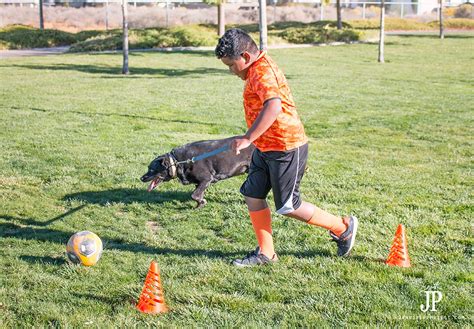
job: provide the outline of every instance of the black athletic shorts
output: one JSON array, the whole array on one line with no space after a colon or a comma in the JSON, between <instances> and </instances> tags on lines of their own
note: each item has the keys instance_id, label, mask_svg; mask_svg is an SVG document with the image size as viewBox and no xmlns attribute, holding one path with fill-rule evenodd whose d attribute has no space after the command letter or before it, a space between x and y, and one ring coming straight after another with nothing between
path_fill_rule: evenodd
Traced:
<instances>
[{"instance_id":1,"label":"black athletic shorts","mask_svg":"<svg viewBox=\"0 0 474 329\"><path fill-rule=\"evenodd\" d=\"M248 177L241 187L240 192L245 196L258 199L265 199L272 189L277 213L282 214L289 214L300 207L302 200L300 199L299 186L305 170L308 153L308 143L297 148L287 151L274 151L262 152L257 149L253 152Z\"/></svg>"}]
</instances>

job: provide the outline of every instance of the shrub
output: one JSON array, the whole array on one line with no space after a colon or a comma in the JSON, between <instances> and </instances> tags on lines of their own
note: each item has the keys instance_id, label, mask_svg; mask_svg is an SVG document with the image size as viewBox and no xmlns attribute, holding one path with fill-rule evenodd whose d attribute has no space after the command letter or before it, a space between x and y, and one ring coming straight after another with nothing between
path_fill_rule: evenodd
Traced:
<instances>
[{"instance_id":1,"label":"shrub","mask_svg":"<svg viewBox=\"0 0 474 329\"><path fill-rule=\"evenodd\" d=\"M209 46L217 44L217 36L213 30L206 29L199 26L188 26L184 27L171 28L170 32L177 40L177 44L174 46Z\"/></svg>"},{"instance_id":2,"label":"shrub","mask_svg":"<svg viewBox=\"0 0 474 329\"><path fill-rule=\"evenodd\" d=\"M82 52L95 51L114 50L118 50L122 49L122 34L117 32L109 32L111 33L95 36L90 38L84 41L81 41L72 45L69 50L69 52Z\"/></svg>"},{"instance_id":3,"label":"shrub","mask_svg":"<svg viewBox=\"0 0 474 329\"><path fill-rule=\"evenodd\" d=\"M380 20L378 19L368 19L362 20L351 20L350 23L353 28L364 30L369 29L378 29L380 25Z\"/></svg>"},{"instance_id":4,"label":"shrub","mask_svg":"<svg viewBox=\"0 0 474 329\"><path fill-rule=\"evenodd\" d=\"M453 7L449 7L451 8L444 8L443 11L443 17L447 18L450 17L454 17L456 12L457 8Z\"/></svg>"},{"instance_id":5,"label":"shrub","mask_svg":"<svg viewBox=\"0 0 474 329\"><path fill-rule=\"evenodd\" d=\"M85 30L87 31L82 31L75 34L76 42L83 41L87 40L87 39L102 35L105 35L109 33L109 31L90 30Z\"/></svg>"},{"instance_id":6,"label":"shrub","mask_svg":"<svg viewBox=\"0 0 474 329\"><path fill-rule=\"evenodd\" d=\"M135 29L129 31L129 45L130 49L140 49L164 47L195 46L214 46L217 42L217 36L213 29L206 28L205 26L187 26L185 27L179 27L168 29L163 28ZM70 48L70 52L96 51L111 50L118 50L122 49L122 30L115 30L105 34L97 35L75 44Z\"/></svg>"},{"instance_id":7,"label":"shrub","mask_svg":"<svg viewBox=\"0 0 474 329\"><path fill-rule=\"evenodd\" d=\"M454 18L450 19L448 19L444 21L444 25L446 28L459 29L474 29L474 20L470 19ZM436 22L436 26L438 26L439 22Z\"/></svg>"},{"instance_id":8,"label":"shrub","mask_svg":"<svg viewBox=\"0 0 474 329\"><path fill-rule=\"evenodd\" d=\"M466 3L456 8L454 15L455 18L472 18L473 12L474 9L472 4L470 3Z\"/></svg>"},{"instance_id":9,"label":"shrub","mask_svg":"<svg viewBox=\"0 0 474 329\"><path fill-rule=\"evenodd\" d=\"M324 28L311 26L310 27L300 28L289 28L281 32L280 36L286 40L291 43L299 44L308 43L324 43L336 41L348 42L360 40L363 33L350 29L346 29L338 30L334 28L326 26Z\"/></svg>"},{"instance_id":10,"label":"shrub","mask_svg":"<svg viewBox=\"0 0 474 329\"><path fill-rule=\"evenodd\" d=\"M329 33L329 41L333 40L336 41L345 42L349 42L361 40L363 33L361 32L350 29L341 29L343 30L331 29Z\"/></svg>"},{"instance_id":11,"label":"shrub","mask_svg":"<svg viewBox=\"0 0 474 329\"><path fill-rule=\"evenodd\" d=\"M286 40L291 43L301 44L308 43L313 43L324 42L322 38L322 30L314 27L306 27L304 28L289 28L281 32L280 36Z\"/></svg>"},{"instance_id":12,"label":"shrub","mask_svg":"<svg viewBox=\"0 0 474 329\"><path fill-rule=\"evenodd\" d=\"M427 30L432 28L429 25L418 21L413 19L388 18L385 18L385 30ZM349 21L353 28L358 29L379 29L380 25L380 19L369 19L367 20L355 20Z\"/></svg>"},{"instance_id":13,"label":"shrub","mask_svg":"<svg viewBox=\"0 0 474 329\"><path fill-rule=\"evenodd\" d=\"M44 47L65 46L74 43L76 40L73 34L63 31L46 29L42 31L39 29L28 26L20 25L11 25L4 28L0 29L0 41L5 48L12 49L35 48Z\"/></svg>"},{"instance_id":14,"label":"shrub","mask_svg":"<svg viewBox=\"0 0 474 329\"><path fill-rule=\"evenodd\" d=\"M329 20L322 20L324 21L319 21L313 22L308 25L321 28L337 28L337 21ZM345 28L352 28L352 25L344 21L342 21L342 27Z\"/></svg>"}]
</instances>

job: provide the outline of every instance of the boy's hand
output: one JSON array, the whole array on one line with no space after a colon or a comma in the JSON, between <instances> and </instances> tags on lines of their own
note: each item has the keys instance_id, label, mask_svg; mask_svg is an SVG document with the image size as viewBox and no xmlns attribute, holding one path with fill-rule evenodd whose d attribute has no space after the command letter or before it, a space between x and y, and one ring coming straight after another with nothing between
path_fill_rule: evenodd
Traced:
<instances>
[{"instance_id":1,"label":"boy's hand","mask_svg":"<svg viewBox=\"0 0 474 329\"><path fill-rule=\"evenodd\" d=\"M236 155L240 154L240 150L244 149L250 146L251 145L251 141L247 138L244 136L235 136L231 144L231 147L233 151L234 151Z\"/></svg>"}]
</instances>

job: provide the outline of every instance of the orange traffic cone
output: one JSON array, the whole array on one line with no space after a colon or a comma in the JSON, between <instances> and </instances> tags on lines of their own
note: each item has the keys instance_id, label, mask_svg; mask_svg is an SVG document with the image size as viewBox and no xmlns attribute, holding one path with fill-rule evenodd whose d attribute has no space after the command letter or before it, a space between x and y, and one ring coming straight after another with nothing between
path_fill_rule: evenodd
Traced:
<instances>
[{"instance_id":1,"label":"orange traffic cone","mask_svg":"<svg viewBox=\"0 0 474 329\"><path fill-rule=\"evenodd\" d=\"M145 281L144 286L137 305L137 309L142 312L150 314L165 313L169 310L168 309L165 303L163 294L158 265L155 261L152 261L147 275Z\"/></svg>"},{"instance_id":2,"label":"orange traffic cone","mask_svg":"<svg viewBox=\"0 0 474 329\"><path fill-rule=\"evenodd\" d=\"M407 267L411 266L409 257L408 252L406 235L404 226L401 224L399 224L395 236L394 240L387 259L385 263L392 266Z\"/></svg>"}]
</instances>

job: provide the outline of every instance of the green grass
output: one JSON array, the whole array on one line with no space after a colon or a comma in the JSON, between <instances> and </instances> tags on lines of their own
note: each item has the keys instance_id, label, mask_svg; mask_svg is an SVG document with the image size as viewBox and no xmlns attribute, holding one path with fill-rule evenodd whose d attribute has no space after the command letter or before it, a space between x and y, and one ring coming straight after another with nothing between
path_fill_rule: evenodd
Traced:
<instances>
[{"instance_id":1,"label":"green grass","mask_svg":"<svg viewBox=\"0 0 474 329\"><path fill-rule=\"evenodd\" d=\"M376 63L377 45L358 45L278 50L270 52L287 75L310 141L309 170L301 185L303 198L337 214L356 214L361 220L357 244L350 259L335 258L335 246L324 231L275 214L274 227L275 243L281 262L270 267L243 270L231 267L230 261L254 248L256 244L243 200L238 191L244 176L217 183L207 191L208 206L196 211L190 197L193 187L171 182L148 194L139 180L150 160L176 146L196 140L223 138L245 132L241 95L243 83L227 73L224 66L210 53L133 53L130 58L131 76L121 76L121 54L77 55L2 59L0 68L0 91L1 127L0 192L0 327L149 327L336 326L469 327L473 320L472 216L473 104L472 34L439 39L434 36L414 37L387 37L386 64ZM104 240L105 250L100 262L90 269L67 264L64 247L70 235L81 230L92 230ZM170 314L158 316L141 315L134 309L151 259L158 261ZM406 224L412 268L391 268L384 265L398 223ZM425 302L424 291L435 285L444 293L435 313L422 313L419 306Z\"/></svg>"}]
</instances>

